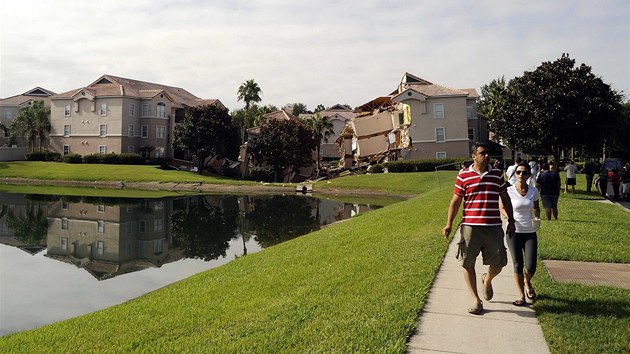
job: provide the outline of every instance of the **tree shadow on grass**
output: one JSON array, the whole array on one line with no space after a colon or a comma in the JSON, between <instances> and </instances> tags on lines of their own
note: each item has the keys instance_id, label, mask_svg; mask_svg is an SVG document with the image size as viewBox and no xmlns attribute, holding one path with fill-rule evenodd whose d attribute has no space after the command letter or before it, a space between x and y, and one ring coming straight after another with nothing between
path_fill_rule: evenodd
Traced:
<instances>
[{"instance_id":1,"label":"tree shadow on grass","mask_svg":"<svg viewBox=\"0 0 630 354\"><path fill-rule=\"evenodd\" d=\"M588 317L603 317L626 318L630 318L630 297L623 300L604 299L603 296L599 298L595 297L587 299L582 298L578 299L574 298L563 298L545 294L538 295L539 302L536 307L536 311L538 315L546 313L559 314L573 314Z\"/></svg>"}]
</instances>

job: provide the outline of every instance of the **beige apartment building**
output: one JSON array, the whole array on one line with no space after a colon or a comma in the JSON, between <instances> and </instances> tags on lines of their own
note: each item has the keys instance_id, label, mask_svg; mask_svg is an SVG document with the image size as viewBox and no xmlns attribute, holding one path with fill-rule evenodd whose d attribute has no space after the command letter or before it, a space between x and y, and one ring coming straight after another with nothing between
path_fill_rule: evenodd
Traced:
<instances>
[{"instance_id":1,"label":"beige apartment building","mask_svg":"<svg viewBox=\"0 0 630 354\"><path fill-rule=\"evenodd\" d=\"M476 102L479 97L476 89L455 89L433 83L405 72L396 90L390 94L393 102L397 108L410 114L410 122L408 129L411 146L403 152L403 159L445 158L450 157L467 157L472 143L476 141L487 141L488 137L487 121L477 116Z\"/></svg>"},{"instance_id":2,"label":"beige apartment building","mask_svg":"<svg viewBox=\"0 0 630 354\"><path fill-rule=\"evenodd\" d=\"M36 100L40 100L44 102L44 107L49 108L51 107L51 102L50 97L56 94L54 92L41 87L37 87L21 94L0 99L0 121L5 127L10 128L12 123L19 114L20 109L28 107ZM26 148L27 142L24 137L18 137L14 143L10 144L9 137L4 131L0 130L0 146L11 145L15 145ZM48 138L43 142L43 146L47 146Z\"/></svg>"},{"instance_id":3,"label":"beige apartment building","mask_svg":"<svg viewBox=\"0 0 630 354\"><path fill-rule=\"evenodd\" d=\"M345 127L351 120L357 116L357 115L352 109L340 104L336 104L317 113L322 117L328 117L329 122L332 123L332 129L333 133L328 137L328 142L322 141L320 148L320 156L323 158L339 158L339 149L335 142L335 141L341 134ZM316 114L300 114L300 118L308 119L314 116Z\"/></svg>"},{"instance_id":4,"label":"beige apartment building","mask_svg":"<svg viewBox=\"0 0 630 354\"><path fill-rule=\"evenodd\" d=\"M51 145L52 149L63 154L76 153L83 155L98 153L138 153L146 157L163 157L177 159L189 159L185 152L172 149L172 138L175 125L184 118L185 107L192 107L206 105L216 105L226 108L218 99L202 99L181 88L107 75L103 75L88 86L51 96Z\"/></svg>"}]
</instances>

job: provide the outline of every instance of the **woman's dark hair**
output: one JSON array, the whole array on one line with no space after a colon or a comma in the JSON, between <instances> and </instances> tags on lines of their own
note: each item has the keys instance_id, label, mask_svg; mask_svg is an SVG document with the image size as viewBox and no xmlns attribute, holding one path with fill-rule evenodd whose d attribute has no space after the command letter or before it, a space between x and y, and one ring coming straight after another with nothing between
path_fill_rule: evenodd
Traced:
<instances>
[{"instance_id":1,"label":"woman's dark hair","mask_svg":"<svg viewBox=\"0 0 630 354\"><path fill-rule=\"evenodd\" d=\"M515 172L518 167L525 167L528 175L531 175L531 168L529 164L527 162L523 161L516 166Z\"/></svg>"}]
</instances>

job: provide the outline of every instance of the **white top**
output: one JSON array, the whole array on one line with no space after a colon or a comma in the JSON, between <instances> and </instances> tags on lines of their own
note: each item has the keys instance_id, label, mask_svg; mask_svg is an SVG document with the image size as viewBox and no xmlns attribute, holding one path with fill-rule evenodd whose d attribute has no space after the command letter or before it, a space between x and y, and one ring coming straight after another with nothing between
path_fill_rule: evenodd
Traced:
<instances>
[{"instance_id":1,"label":"white top","mask_svg":"<svg viewBox=\"0 0 630 354\"><path fill-rule=\"evenodd\" d=\"M517 181L517 177L515 173L517 166L516 164L515 164L508 167L506 173L507 180L510 184L511 185L515 185Z\"/></svg>"},{"instance_id":2,"label":"white top","mask_svg":"<svg viewBox=\"0 0 630 354\"><path fill-rule=\"evenodd\" d=\"M525 196L523 196L516 190L516 186L514 185L508 187L507 191L510 198L513 209L513 214L515 221L516 233L532 233L536 231L532 224L534 202L540 199L538 191L535 187L529 187Z\"/></svg>"},{"instance_id":3,"label":"white top","mask_svg":"<svg viewBox=\"0 0 630 354\"><path fill-rule=\"evenodd\" d=\"M576 165L572 164L568 164L564 169L567 173L567 178L576 178L577 169Z\"/></svg>"},{"instance_id":4,"label":"white top","mask_svg":"<svg viewBox=\"0 0 630 354\"><path fill-rule=\"evenodd\" d=\"M534 187L540 172L540 166L537 162L533 161L530 161L529 163L531 170L531 175L527 182L528 182L528 185Z\"/></svg>"}]
</instances>

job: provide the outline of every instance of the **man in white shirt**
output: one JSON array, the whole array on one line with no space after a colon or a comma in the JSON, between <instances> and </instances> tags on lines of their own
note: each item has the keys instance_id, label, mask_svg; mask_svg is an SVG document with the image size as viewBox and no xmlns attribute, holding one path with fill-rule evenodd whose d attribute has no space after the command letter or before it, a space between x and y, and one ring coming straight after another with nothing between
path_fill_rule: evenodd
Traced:
<instances>
[{"instance_id":1,"label":"man in white shirt","mask_svg":"<svg viewBox=\"0 0 630 354\"><path fill-rule=\"evenodd\" d=\"M507 168L506 174L506 178L507 182L511 185L515 185L517 181L517 176L516 178L515 172L517 167L522 161L523 160L519 157L518 156L515 160L514 164Z\"/></svg>"},{"instance_id":2,"label":"man in white shirt","mask_svg":"<svg viewBox=\"0 0 630 354\"><path fill-rule=\"evenodd\" d=\"M571 186L572 192L573 194L575 191L576 180L577 168L575 164L570 159L564 169L565 172L567 172L565 184L565 191L563 192L567 193L568 189L568 186Z\"/></svg>"}]
</instances>

